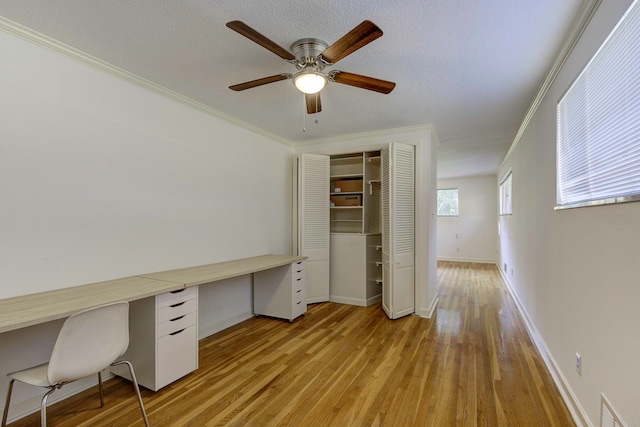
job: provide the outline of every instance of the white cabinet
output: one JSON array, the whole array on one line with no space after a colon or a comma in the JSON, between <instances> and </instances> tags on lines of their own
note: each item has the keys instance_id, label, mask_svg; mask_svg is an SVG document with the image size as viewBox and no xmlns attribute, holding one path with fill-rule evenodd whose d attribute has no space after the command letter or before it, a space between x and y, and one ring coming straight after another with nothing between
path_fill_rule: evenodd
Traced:
<instances>
[{"instance_id":1,"label":"white cabinet","mask_svg":"<svg viewBox=\"0 0 640 427\"><path fill-rule=\"evenodd\" d=\"M288 265L254 273L254 314L286 319L291 322L297 317L307 312L307 273L305 261L299 261Z\"/></svg>"},{"instance_id":2,"label":"white cabinet","mask_svg":"<svg viewBox=\"0 0 640 427\"><path fill-rule=\"evenodd\" d=\"M341 303L362 306L368 306L381 302L381 234L365 234L332 233L331 238L331 301Z\"/></svg>"},{"instance_id":3,"label":"white cabinet","mask_svg":"<svg viewBox=\"0 0 640 427\"><path fill-rule=\"evenodd\" d=\"M198 368L198 287L196 286L130 302L129 316L130 340L129 347L122 359L130 360L134 367L139 385L155 391L188 374ZM111 367L112 372L130 380L128 369L122 366Z\"/></svg>"}]
</instances>

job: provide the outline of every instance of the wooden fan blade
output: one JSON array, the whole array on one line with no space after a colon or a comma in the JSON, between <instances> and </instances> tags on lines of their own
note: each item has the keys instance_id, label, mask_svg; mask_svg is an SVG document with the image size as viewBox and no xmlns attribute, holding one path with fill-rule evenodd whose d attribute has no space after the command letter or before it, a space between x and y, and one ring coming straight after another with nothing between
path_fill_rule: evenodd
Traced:
<instances>
[{"instance_id":1,"label":"wooden fan blade","mask_svg":"<svg viewBox=\"0 0 640 427\"><path fill-rule=\"evenodd\" d=\"M383 35L382 30L370 21L365 20L326 49L321 55L324 60L332 64L336 63L340 60L357 50Z\"/></svg>"},{"instance_id":2,"label":"wooden fan blade","mask_svg":"<svg viewBox=\"0 0 640 427\"><path fill-rule=\"evenodd\" d=\"M231 21L226 24L226 26L256 43L267 49L286 60L291 61L296 59L294 55L252 28L240 21Z\"/></svg>"},{"instance_id":3,"label":"wooden fan blade","mask_svg":"<svg viewBox=\"0 0 640 427\"><path fill-rule=\"evenodd\" d=\"M307 113L310 114L321 112L322 108L321 107L321 103L320 92L313 94L305 94Z\"/></svg>"},{"instance_id":4,"label":"wooden fan blade","mask_svg":"<svg viewBox=\"0 0 640 427\"><path fill-rule=\"evenodd\" d=\"M365 76L341 71L335 71L331 75L334 82L348 85L381 93L388 94L394 89L396 84L393 82L383 80Z\"/></svg>"},{"instance_id":5,"label":"wooden fan blade","mask_svg":"<svg viewBox=\"0 0 640 427\"><path fill-rule=\"evenodd\" d=\"M271 83L283 80L291 79L292 75L290 74L279 74L254 80L234 85L228 87L235 91L240 91Z\"/></svg>"}]
</instances>

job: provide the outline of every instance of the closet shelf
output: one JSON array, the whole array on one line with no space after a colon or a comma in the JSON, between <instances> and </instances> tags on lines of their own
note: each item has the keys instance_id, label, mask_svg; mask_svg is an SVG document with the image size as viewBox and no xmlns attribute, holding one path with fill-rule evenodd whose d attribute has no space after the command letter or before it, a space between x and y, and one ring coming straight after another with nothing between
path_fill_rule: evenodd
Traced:
<instances>
[{"instance_id":1,"label":"closet shelf","mask_svg":"<svg viewBox=\"0 0 640 427\"><path fill-rule=\"evenodd\" d=\"M361 155L357 155L353 156L337 157L332 157L331 160L333 162L352 161L355 160L362 160L363 156Z\"/></svg>"},{"instance_id":2,"label":"closet shelf","mask_svg":"<svg viewBox=\"0 0 640 427\"><path fill-rule=\"evenodd\" d=\"M349 192L333 192L329 194L331 195L360 195L364 193L361 191L351 191Z\"/></svg>"},{"instance_id":3,"label":"closet shelf","mask_svg":"<svg viewBox=\"0 0 640 427\"><path fill-rule=\"evenodd\" d=\"M360 173L356 173L354 174L335 174L330 176L330 179L333 180L341 179L346 178L362 178L364 174Z\"/></svg>"}]
</instances>

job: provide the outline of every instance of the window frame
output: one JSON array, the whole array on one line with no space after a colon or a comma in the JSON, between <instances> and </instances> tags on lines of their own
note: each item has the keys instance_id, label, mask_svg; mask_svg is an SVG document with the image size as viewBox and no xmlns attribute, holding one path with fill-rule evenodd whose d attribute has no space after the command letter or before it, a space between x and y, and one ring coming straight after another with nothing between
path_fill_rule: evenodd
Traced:
<instances>
[{"instance_id":1,"label":"window frame","mask_svg":"<svg viewBox=\"0 0 640 427\"><path fill-rule=\"evenodd\" d=\"M457 187L451 187L447 188L438 188L436 194L436 201L440 200L439 199L439 195L440 191L448 191L455 190L456 194L456 213L454 214L440 214L439 209L439 203L436 203L436 207L437 207L436 211L437 217L449 218L452 217L459 217L460 213L459 204L459 188Z\"/></svg>"},{"instance_id":2,"label":"window frame","mask_svg":"<svg viewBox=\"0 0 640 427\"><path fill-rule=\"evenodd\" d=\"M513 173L510 168L503 176L499 181L498 196L499 207L498 208L499 212L499 216L513 215ZM508 180L508 187L505 185ZM508 188L508 195L505 190Z\"/></svg>"}]
</instances>

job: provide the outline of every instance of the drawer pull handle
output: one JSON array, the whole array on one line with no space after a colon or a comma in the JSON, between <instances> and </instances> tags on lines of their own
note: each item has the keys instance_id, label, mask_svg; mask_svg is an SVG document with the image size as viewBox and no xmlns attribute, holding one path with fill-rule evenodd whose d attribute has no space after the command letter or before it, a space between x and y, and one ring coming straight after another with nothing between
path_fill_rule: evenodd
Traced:
<instances>
[{"instance_id":1,"label":"drawer pull handle","mask_svg":"<svg viewBox=\"0 0 640 427\"><path fill-rule=\"evenodd\" d=\"M182 288L184 289L174 290L176 291L170 291L171 294L177 294L182 292L186 290L186 288Z\"/></svg>"},{"instance_id":2,"label":"drawer pull handle","mask_svg":"<svg viewBox=\"0 0 640 427\"><path fill-rule=\"evenodd\" d=\"M185 330L187 328L184 328L180 330L169 334L169 335L173 336L179 334Z\"/></svg>"},{"instance_id":3,"label":"drawer pull handle","mask_svg":"<svg viewBox=\"0 0 640 427\"><path fill-rule=\"evenodd\" d=\"M302 263L302 261L298 261L297 263L296 261L296 264L301 265Z\"/></svg>"},{"instance_id":4,"label":"drawer pull handle","mask_svg":"<svg viewBox=\"0 0 640 427\"><path fill-rule=\"evenodd\" d=\"M298 304L297 305L301 304L301 301L300 301L296 303Z\"/></svg>"},{"instance_id":5,"label":"drawer pull handle","mask_svg":"<svg viewBox=\"0 0 640 427\"><path fill-rule=\"evenodd\" d=\"M303 271L304 270L298 270L297 273L299 273Z\"/></svg>"},{"instance_id":6,"label":"drawer pull handle","mask_svg":"<svg viewBox=\"0 0 640 427\"><path fill-rule=\"evenodd\" d=\"M184 304L186 302L184 301L179 303L177 303L169 306L172 308L178 307Z\"/></svg>"},{"instance_id":7,"label":"drawer pull handle","mask_svg":"<svg viewBox=\"0 0 640 427\"><path fill-rule=\"evenodd\" d=\"M181 319L185 317L187 315L183 315L172 319L170 319L170 322L173 322Z\"/></svg>"},{"instance_id":8,"label":"drawer pull handle","mask_svg":"<svg viewBox=\"0 0 640 427\"><path fill-rule=\"evenodd\" d=\"M302 278L298 278L297 280L296 278L296 281L300 281L301 279Z\"/></svg>"},{"instance_id":9,"label":"drawer pull handle","mask_svg":"<svg viewBox=\"0 0 640 427\"><path fill-rule=\"evenodd\" d=\"M298 293L302 292L301 291L301 288L300 290L295 291Z\"/></svg>"}]
</instances>

